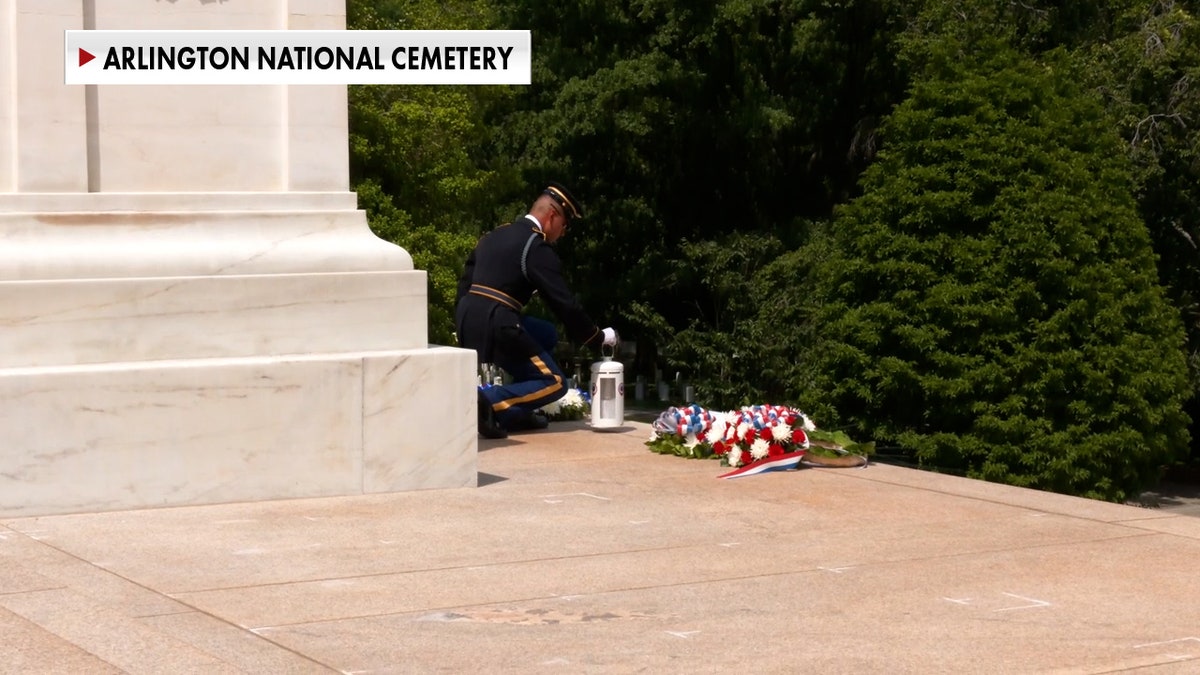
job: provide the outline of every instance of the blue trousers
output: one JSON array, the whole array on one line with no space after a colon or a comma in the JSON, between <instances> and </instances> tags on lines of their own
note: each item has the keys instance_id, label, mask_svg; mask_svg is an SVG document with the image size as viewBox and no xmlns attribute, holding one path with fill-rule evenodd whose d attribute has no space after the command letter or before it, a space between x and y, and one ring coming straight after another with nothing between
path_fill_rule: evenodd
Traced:
<instances>
[{"instance_id":1,"label":"blue trousers","mask_svg":"<svg viewBox=\"0 0 1200 675\"><path fill-rule=\"evenodd\" d=\"M517 426L537 409L562 397L566 392L566 377L551 355L558 340L557 331L553 323L533 317L522 316L520 330L499 341L494 352L494 362L512 378L511 384L488 386L483 391L485 398L491 403L497 423L503 427Z\"/></svg>"}]
</instances>

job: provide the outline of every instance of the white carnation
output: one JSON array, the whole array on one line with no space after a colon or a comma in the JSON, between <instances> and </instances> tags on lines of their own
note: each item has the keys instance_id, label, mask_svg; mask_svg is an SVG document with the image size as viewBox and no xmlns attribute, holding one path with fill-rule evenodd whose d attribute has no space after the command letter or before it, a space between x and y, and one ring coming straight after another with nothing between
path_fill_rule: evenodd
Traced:
<instances>
[{"instance_id":1,"label":"white carnation","mask_svg":"<svg viewBox=\"0 0 1200 675\"><path fill-rule=\"evenodd\" d=\"M755 460L761 459L767 456L769 452L770 443L762 438L758 438L751 444L750 453Z\"/></svg>"},{"instance_id":2,"label":"white carnation","mask_svg":"<svg viewBox=\"0 0 1200 675\"><path fill-rule=\"evenodd\" d=\"M778 423L771 427L770 428L772 439L781 443L790 441L792 436L792 428L786 424Z\"/></svg>"},{"instance_id":3,"label":"white carnation","mask_svg":"<svg viewBox=\"0 0 1200 675\"><path fill-rule=\"evenodd\" d=\"M738 446L733 446L726 455L729 466L736 467L741 463L742 450Z\"/></svg>"},{"instance_id":4,"label":"white carnation","mask_svg":"<svg viewBox=\"0 0 1200 675\"><path fill-rule=\"evenodd\" d=\"M711 442L716 442L724 439L726 431L728 427L727 423L723 415L715 417L706 433L706 438Z\"/></svg>"},{"instance_id":5,"label":"white carnation","mask_svg":"<svg viewBox=\"0 0 1200 675\"><path fill-rule=\"evenodd\" d=\"M752 427L749 423L743 422L738 425L736 433L737 441L745 440L747 434Z\"/></svg>"}]
</instances>

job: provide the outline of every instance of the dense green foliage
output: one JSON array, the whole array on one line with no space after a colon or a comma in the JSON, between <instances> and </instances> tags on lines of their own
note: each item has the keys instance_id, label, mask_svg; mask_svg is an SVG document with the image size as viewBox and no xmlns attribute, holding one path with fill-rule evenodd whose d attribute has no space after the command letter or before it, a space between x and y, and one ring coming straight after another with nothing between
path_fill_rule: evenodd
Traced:
<instances>
[{"instance_id":1,"label":"dense green foliage","mask_svg":"<svg viewBox=\"0 0 1200 675\"><path fill-rule=\"evenodd\" d=\"M731 1L696 3L665 2L554 4L508 2L508 25L532 26L536 46L534 83L515 111L495 121L514 162L536 169L531 175L564 175L581 187L592 216L562 247L583 299L598 315L622 322L623 333L639 339L639 371L650 374L655 367L696 380L712 404L732 405L736 398L755 398L754 334L762 331L740 325L755 304L743 289L755 271L803 241L805 220L827 216L832 206L854 192L857 176L873 152L873 126L901 91L903 79L885 65L890 3L763 2ZM615 278L610 269L617 260L623 272Z\"/></svg>"},{"instance_id":2,"label":"dense green foliage","mask_svg":"<svg viewBox=\"0 0 1200 675\"><path fill-rule=\"evenodd\" d=\"M1190 85L1200 69L1200 28L1193 18L1194 2L1135 0L995 2L991 0L604 0L557 4L510 0L347 0L351 28L529 28L534 38L532 87L351 87L351 179L377 233L404 246L430 275L430 341L450 341L454 278L479 233L521 214L541 181L563 179L583 200L587 217L559 244L573 287L596 318L638 344L627 376L682 372L707 406L802 402L821 424L888 441L926 466L1055 490L1117 499L1152 482L1159 467L1186 456L1188 411L1200 400L1200 100Z\"/></svg>"},{"instance_id":3,"label":"dense green foliage","mask_svg":"<svg viewBox=\"0 0 1200 675\"><path fill-rule=\"evenodd\" d=\"M484 111L517 94L513 89L494 87L440 87L356 86L349 88L351 179L376 234L400 245L412 255L415 267L429 275L429 340L436 344L453 344L453 307L460 268L479 235L497 222L494 195L519 179L514 171L490 170L479 163L480 149L490 141L483 120ZM449 29L488 28L495 20L487 2L460 3L451 9L432 2L382 1L348 3L348 25L358 29Z\"/></svg>"},{"instance_id":4,"label":"dense green foliage","mask_svg":"<svg viewBox=\"0 0 1200 675\"><path fill-rule=\"evenodd\" d=\"M1189 411L1193 420L1200 419L1200 123L1200 89L1193 84L1200 71L1200 22L1193 16L1194 3L1126 1L1115 15L1106 40L1087 43L1078 51L1088 83L1104 95L1112 118L1127 142L1126 151L1135 161L1135 196L1159 257L1158 274L1185 322L1192 395Z\"/></svg>"},{"instance_id":5,"label":"dense green foliage","mask_svg":"<svg viewBox=\"0 0 1200 675\"><path fill-rule=\"evenodd\" d=\"M978 62L954 51L933 64L888 121L883 152L864 177L864 194L839 212L834 229L835 248L818 294L824 300L816 319L827 328L812 360L814 405L827 405L865 434L908 448L924 463L1025 486L1110 499L1130 497L1187 448L1186 418L1180 409L1187 385L1180 323L1157 283L1152 249L1132 196L1130 166L1098 101L1080 90L1069 67L1003 50Z\"/></svg>"}]
</instances>

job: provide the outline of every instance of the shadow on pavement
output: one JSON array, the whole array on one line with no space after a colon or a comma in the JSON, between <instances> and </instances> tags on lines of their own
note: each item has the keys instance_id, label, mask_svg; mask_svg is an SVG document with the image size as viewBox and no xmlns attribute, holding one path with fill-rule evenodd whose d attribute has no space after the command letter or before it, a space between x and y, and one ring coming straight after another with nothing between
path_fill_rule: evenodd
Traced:
<instances>
[{"instance_id":1,"label":"shadow on pavement","mask_svg":"<svg viewBox=\"0 0 1200 675\"><path fill-rule=\"evenodd\" d=\"M508 477L491 474L481 472L477 472L477 486L482 487L493 484L502 482L508 480Z\"/></svg>"}]
</instances>

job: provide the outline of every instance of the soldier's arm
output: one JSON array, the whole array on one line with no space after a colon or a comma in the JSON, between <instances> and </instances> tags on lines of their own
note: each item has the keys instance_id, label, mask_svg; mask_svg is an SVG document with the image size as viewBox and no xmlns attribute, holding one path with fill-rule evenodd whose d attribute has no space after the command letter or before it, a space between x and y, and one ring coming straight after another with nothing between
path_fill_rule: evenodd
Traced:
<instances>
[{"instance_id":1,"label":"soldier's arm","mask_svg":"<svg viewBox=\"0 0 1200 675\"><path fill-rule=\"evenodd\" d=\"M570 290L562 273L561 261L549 244L539 242L530 251L527 263L527 273L530 281L540 293L542 298L563 324L569 337L578 344L598 349L603 339L603 334L595 322L591 319Z\"/></svg>"}]
</instances>

